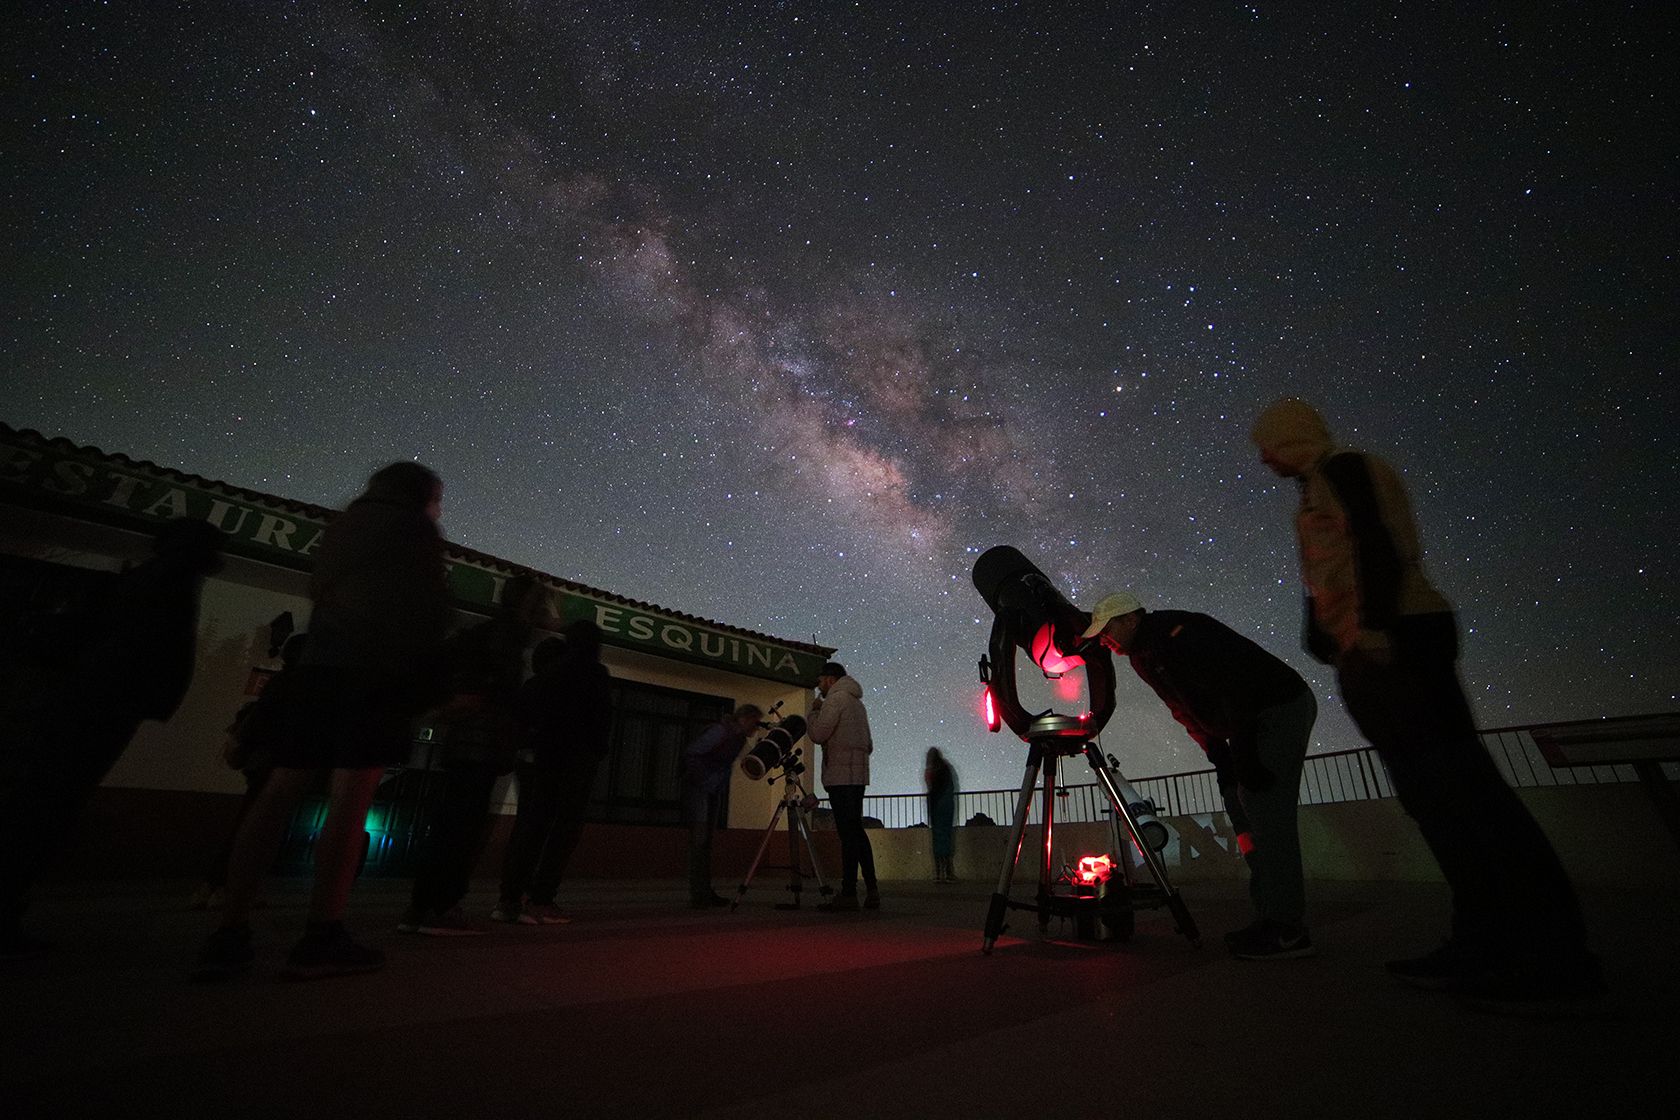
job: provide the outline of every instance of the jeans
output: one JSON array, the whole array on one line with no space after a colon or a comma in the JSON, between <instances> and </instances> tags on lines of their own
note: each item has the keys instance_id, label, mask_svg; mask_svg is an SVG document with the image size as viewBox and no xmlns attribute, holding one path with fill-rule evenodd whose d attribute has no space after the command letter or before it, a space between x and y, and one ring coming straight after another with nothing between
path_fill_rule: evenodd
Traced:
<instances>
[{"instance_id":1,"label":"jeans","mask_svg":"<svg viewBox=\"0 0 1680 1120\"><path fill-rule=\"evenodd\" d=\"M715 895L711 875L711 844L721 802L720 794L708 793L701 785L685 782L682 789L684 815L690 830L689 855L689 875L691 902L709 901Z\"/></svg>"},{"instance_id":2,"label":"jeans","mask_svg":"<svg viewBox=\"0 0 1680 1120\"><path fill-rule=\"evenodd\" d=\"M1297 698L1261 711L1256 720L1254 740L1261 764L1274 778L1264 791L1237 784L1220 788L1228 804L1235 797L1248 821L1254 848L1245 857L1250 869L1250 898L1257 917L1288 926L1302 925L1305 909L1304 877L1296 811L1303 765L1317 713L1316 701L1309 690L1303 690Z\"/></svg>"},{"instance_id":3,"label":"jeans","mask_svg":"<svg viewBox=\"0 0 1680 1120\"><path fill-rule=\"evenodd\" d=\"M855 896L860 867L866 891L873 893L877 888L877 883L872 848L863 825L863 808L864 786L831 786L827 790L841 847L842 861L841 894Z\"/></svg>"}]
</instances>

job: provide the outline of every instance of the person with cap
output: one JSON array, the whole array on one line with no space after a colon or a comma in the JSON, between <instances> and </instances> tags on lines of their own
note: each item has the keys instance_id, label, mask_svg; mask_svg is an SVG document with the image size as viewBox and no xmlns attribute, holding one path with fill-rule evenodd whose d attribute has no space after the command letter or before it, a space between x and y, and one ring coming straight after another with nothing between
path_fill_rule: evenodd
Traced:
<instances>
[{"instance_id":1,"label":"person with cap","mask_svg":"<svg viewBox=\"0 0 1680 1120\"><path fill-rule=\"evenodd\" d=\"M1387 963L1388 972L1409 983L1494 999L1519 1001L1590 996L1603 990L1597 958L1588 951L1579 903L1554 849L1483 748L1457 671L1458 635L1454 610L1424 574L1419 536L1408 496L1396 469L1374 455L1335 447L1325 419L1308 403L1289 397L1264 409L1251 431L1263 462L1281 477L1295 479L1301 489L1296 524L1305 593L1305 646L1319 660L1334 666L1348 713L1388 767L1399 802L1416 823L1452 891L1451 937L1433 953Z\"/></svg>"},{"instance_id":2,"label":"person with cap","mask_svg":"<svg viewBox=\"0 0 1680 1120\"><path fill-rule=\"evenodd\" d=\"M1153 689L1212 761L1250 873L1250 897L1256 915L1251 925L1225 935L1226 945L1239 960L1286 959L1311 956L1316 951L1304 922L1305 890L1297 820L1297 800L1302 768L1317 713L1316 701L1304 680L1283 661L1207 614L1174 610L1146 611L1134 594L1116 591L1097 602L1084 638L1099 638L1107 649L1127 657L1138 676Z\"/></svg>"}]
</instances>

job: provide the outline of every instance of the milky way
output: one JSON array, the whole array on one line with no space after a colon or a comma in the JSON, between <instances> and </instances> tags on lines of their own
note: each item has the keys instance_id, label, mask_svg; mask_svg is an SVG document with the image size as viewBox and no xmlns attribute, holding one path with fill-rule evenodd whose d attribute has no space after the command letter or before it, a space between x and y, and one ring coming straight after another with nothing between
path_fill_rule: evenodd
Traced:
<instances>
[{"instance_id":1,"label":"milky way","mask_svg":"<svg viewBox=\"0 0 1680 1120\"><path fill-rule=\"evenodd\" d=\"M991 621L968 581L973 558L998 542L1021 547L1079 603L1124 586L1153 606L1205 610L1265 644L1307 674L1323 701L1315 750L1358 746L1326 672L1301 654L1290 489L1259 467L1246 435L1256 410L1283 394L1317 402L1342 438L1403 467L1422 523L1429 570L1461 610L1466 680L1484 726L1673 709L1677 696L1675 212L1674 42L1665 20L1635 11L1449 14L1369 7L1004 4L481 4L455 15L421 5L254 6L168 17L147 6L29 5L6 47L7 322L0 413L8 422L299 500L342 505L377 463L416 456L443 474L451 540L626 596L781 636L830 644L865 687L877 739L874 791L915 790L927 746L946 748L969 790L1017 783L1022 747L978 727L976 667ZM1201 767L1200 754L1140 684L1123 672L1121 704L1105 743L1136 776Z\"/></svg>"}]
</instances>

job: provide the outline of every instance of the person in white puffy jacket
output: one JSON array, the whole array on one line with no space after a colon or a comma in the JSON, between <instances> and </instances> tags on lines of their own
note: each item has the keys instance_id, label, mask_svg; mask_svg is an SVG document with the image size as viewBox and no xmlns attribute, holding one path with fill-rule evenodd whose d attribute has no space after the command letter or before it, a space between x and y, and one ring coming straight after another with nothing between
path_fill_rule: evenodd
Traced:
<instances>
[{"instance_id":1,"label":"person in white puffy jacket","mask_svg":"<svg viewBox=\"0 0 1680 1120\"><path fill-rule=\"evenodd\" d=\"M822 746L821 778L830 800L842 853L841 894L818 908L827 911L856 911L860 905L856 888L860 868L865 888L862 908L878 910L880 902L872 849L863 825L863 797L869 778L869 757L874 747L860 685L839 662L827 662L818 675L819 698L812 703L808 733L813 743Z\"/></svg>"}]
</instances>

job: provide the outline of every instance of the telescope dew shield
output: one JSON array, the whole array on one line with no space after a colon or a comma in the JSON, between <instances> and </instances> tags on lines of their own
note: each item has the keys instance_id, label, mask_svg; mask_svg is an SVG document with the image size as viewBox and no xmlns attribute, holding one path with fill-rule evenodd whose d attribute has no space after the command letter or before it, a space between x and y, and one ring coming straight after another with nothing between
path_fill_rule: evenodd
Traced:
<instances>
[{"instance_id":1,"label":"telescope dew shield","mask_svg":"<svg viewBox=\"0 0 1680 1120\"><path fill-rule=\"evenodd\" d=\"M765 780L777 770L800 767L799 754L794 745L806 734L806 722L801 716L790 716L770 729L740 760L740 767L744 775L751 781Z\"/></svg>"}]
</instances>

